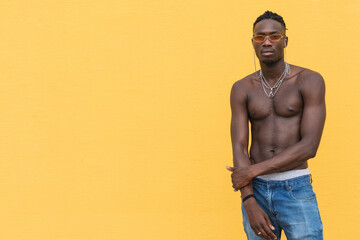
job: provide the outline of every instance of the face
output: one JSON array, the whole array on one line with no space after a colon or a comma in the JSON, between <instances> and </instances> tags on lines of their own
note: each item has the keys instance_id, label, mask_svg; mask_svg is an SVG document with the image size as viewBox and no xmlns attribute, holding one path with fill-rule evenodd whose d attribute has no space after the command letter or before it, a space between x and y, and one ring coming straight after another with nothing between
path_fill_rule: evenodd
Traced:
<instances>
[{"instance_id":1,"label":"face","mask_svg":"<svg viewBox=\"0 0 360 240\"><path fill-rule=\"evenodd\" d=\"M253 30L253 35L260 35L269 36L273 34L279 34L285 36L283 37L276 41L271 41L268 37L262 42L258 42L252 39L253 47L254 45L255 52L260 61L266 64L270 64L275 63L283 59L284 55L284 47L287 46L288 39L285 35L285 30L281 23L277 21L269 19L266 19L261 21L256 24Z\"/></svg>"}]
</instances>

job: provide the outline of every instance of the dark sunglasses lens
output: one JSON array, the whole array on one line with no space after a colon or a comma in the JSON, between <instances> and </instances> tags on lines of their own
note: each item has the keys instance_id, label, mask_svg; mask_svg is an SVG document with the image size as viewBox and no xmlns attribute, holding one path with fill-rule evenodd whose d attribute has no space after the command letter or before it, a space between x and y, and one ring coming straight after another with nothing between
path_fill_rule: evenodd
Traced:
<instances>
[{"instance_id":1,"label":"dark sunglasses lens","mask_svg":"<svg viewBox=\"0 0 360 240\"><path fill-rule=\"evenodd\" d=\"M263 36L257 35L259 36L254 36L253 39L258 42L261 42L265 40L265 36Z\"/></svg>"},{"instance_id":2,"label":"dark sunglasses lens","mask_svg":"<svg viewBox=\"0 0 360 240\"><path fill-rule=\"evenodd\" d=\"M275 34L277 35L270 35L269 37L271 41L276 41L278 40L283 36L279 35Z\"/></svg>"}]
</instances>

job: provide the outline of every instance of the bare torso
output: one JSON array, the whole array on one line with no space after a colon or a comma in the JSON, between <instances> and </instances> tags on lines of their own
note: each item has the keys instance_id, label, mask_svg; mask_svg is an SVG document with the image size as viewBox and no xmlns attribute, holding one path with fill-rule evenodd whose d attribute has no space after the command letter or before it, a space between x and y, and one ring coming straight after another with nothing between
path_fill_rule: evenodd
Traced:
<instances>
[{"instance_id":1,"label":"bare torso","mask_svg":"<svg viewBox=\"0 0 360 240\"><path fill-rule=\"evenodd\" d=\"M253 164L262 162L273 157L301 140L300 129L301 119L303 111L303 98L301 94L300 81L303 74L310 70L291 65L291 74L285 78L279 90L273 99L269 98L265 95L259 77L259 72L253 73L246 78L247 104L248 115L251 125L251 138L250 159ZM293 169L301 169L307 167L307 162L304 162Z\"/></svg>"}]
</instances>

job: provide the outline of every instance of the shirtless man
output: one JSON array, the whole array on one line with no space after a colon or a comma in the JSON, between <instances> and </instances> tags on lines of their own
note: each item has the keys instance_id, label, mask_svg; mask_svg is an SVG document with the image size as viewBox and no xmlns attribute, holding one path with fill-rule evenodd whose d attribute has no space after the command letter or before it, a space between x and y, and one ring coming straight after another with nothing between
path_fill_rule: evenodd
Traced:
<instances>
[{"instance_id":1,"label":"shirtless man","mask_svg":"<svg viewBox=\"0 0 360 240\"><path fill-rule=\"evenodd\" d=\"M267 11L256 19L253 28L252 46L260 63L261 69L234 83L232 87L230 96L232 113L231 124L231 133L234 167L227 167L231 174L234 191L240 190L242 198L243 225L249 240L274 239L280 239L282 229L289 240L315 240L323 239L322 224L315 194L312 188L312 179L309 173L307 161L315 156L319 145L324 125L326 112L325 105L325 85L322 76L318 73L308 69L293 65L288 65L284 60L284 51L289 42L286 33L286 26L282 17L275 13ZM249 120L251 124L251 144L250 153L248 152Z\"/></svg>"}]
</instances>

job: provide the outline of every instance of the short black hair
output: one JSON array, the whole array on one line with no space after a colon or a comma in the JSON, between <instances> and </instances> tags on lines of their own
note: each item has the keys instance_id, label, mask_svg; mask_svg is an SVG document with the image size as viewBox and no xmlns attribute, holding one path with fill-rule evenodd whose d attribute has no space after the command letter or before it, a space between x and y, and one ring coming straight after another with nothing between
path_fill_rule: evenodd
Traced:
<instances>
[{"instance_id":1,"label":"short black hair","mask_svg":"<svg viewBox=\"0 0 360 240\"><path fill-rule=\"evenodd\" d=\"M279 22L284 28L286 31L286 25L282 17L276 13L270 11L266 11L265 13L259 16L256 20L253 25L253 29L254 29L256 24L261 21L267 19L271 19Z\"/></svg>"}]
</instances>

